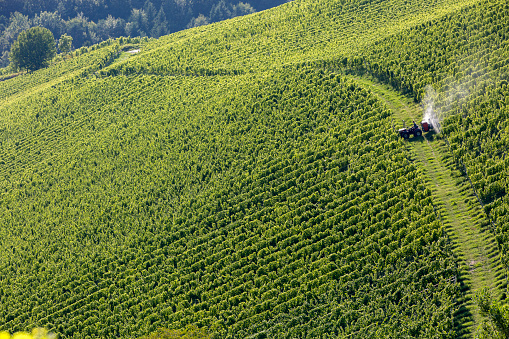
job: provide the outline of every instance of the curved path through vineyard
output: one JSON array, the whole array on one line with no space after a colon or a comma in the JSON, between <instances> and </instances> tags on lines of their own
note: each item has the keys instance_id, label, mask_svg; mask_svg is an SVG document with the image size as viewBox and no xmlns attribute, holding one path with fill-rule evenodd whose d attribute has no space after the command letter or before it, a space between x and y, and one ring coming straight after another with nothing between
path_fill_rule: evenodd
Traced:
<instances>
[{"instance_id":1,"label":"curved path through vineyard","mask_svg":"<svg viewBox=\"0 0 509 339\"><path fill-rule=\"evenodd\" d=\"M462 319L461 323L457 324L458 337L468 338L473 336L475 330L481 319L477 309L472 300L473 293L484 287L488 287L497 298L501 289L497 287L504 275L503 270L498 259L498 252L496 242L492 232L475 194L468 181L453 169L450 153L444 140L436 139L431 134L424 137L409 139L408 146L416 161L419 165L427 182L427 186L432 190L439 214L449 236L455 246L454 250L460 264L461 274L460 280L466 292L466 300L460 303L457 319ZM422 108L389 88L364 78L350 77L383 100L393 112L394 116L393 121L395 129L401 128L404 120L407 126L411 126L412 120L420 121L422 114Z\"/></svg>"}]
</instances>

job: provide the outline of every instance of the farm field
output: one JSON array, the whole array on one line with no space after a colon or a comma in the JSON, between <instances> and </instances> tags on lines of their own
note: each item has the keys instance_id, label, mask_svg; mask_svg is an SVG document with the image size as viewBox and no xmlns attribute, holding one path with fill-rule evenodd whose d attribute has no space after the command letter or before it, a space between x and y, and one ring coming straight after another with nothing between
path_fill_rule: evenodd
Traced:
<instances>
[{"instance_id":1,"label":"farm field","mask_svg":"<svg viewBox=\"0 0 509 339\"><path fill-rule=\"evenodd\" d=\"M458 312L468 314L469 320L463 318L461 323L462 333L475 331L475 325L481 321L479 313L472 300L473 292L487 286L496 296L504 290L506 282L504 269L497 257L498 252L492 226L487 216L483 213L471 185L456 169L446 140L437 140L437 136L432 133L422 138L417 138L408 143L413 158L418 161L425 175L425 179L437 200L437 211L440 219L446 228L448 234L454 245L454 251L461 269L462 288L467 290L466 301ZM417 120L423 109L396 92L385 86L365 78L352 77L359 83L368 88L386 103L394 113L395 120L406 121L410 119Z\"/></svg>"},{"instance_id":2,"label":"farm field","mask_svg":"<svg viewBox=\"0 0 509 339\"><path fill-rule=\"evenodd\" d=\"M85 50L48 68L0 82L0 330L15 332L43 326L63 338L141 337L161 328L181 329L191 325L207 330L213 338L351 337L356 338L472 338L482 318L471 299L476 291L488 286L497 299L505 299L507 287L507 113L508 5L503 1L316 1L300 0L258 13L169 35L156 40L112 40ZM424 116L431 104L441 132L405 141L394 130ZM134 43L140 52L130 56L119 53Z\"/></svg>"}]
</instances>

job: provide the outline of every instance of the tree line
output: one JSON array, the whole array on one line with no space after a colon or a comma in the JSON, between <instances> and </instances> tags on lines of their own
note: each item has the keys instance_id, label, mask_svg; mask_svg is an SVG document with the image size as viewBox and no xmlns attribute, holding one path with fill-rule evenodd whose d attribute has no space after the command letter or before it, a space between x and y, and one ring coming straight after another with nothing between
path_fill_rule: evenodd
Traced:
<instances>
[{"instance_id":1,"label":"tree line","mask_svg":"<svg viewBox=\"0 0 509 339\"><path fill-rule=\"evenodd\" d=\"M0 67L8 66L9 60L9 54L11 46L21 32L35 26L39 26L49 29L56 39L63 34L67 34L73 38L73 48L92 45L108 39L123 36L158 37L187 28L198 26L234 17L248 14L285 3L287 0L253 0L242 2L235 0L207 0L195 1L183 0L101 0L97 1L87 0L82 1L74 0L53 0L41 2L30 0L22 0L4 1L0 0Z\"/></svg>"}]
</instances>

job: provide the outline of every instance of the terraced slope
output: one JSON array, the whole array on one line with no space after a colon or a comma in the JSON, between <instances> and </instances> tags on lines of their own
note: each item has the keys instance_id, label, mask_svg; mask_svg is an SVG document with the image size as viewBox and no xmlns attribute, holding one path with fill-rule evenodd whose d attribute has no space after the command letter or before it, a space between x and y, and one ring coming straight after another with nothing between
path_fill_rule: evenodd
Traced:
<instances>
[{"instance_id":1,"label":"terraced slope","mask_svg":"<svg viewBox=\"0 0 509 339\"><path fill-rule=\"evenodd\" d=\"M490 220L482 224L494 223L493 233L497 240L504 272L503 279L507 279L507 204L507 171L508 119L508 101L507 82L509 78L508 62L509 58L508 31L509 5L504 1L483 1L455 13L379 42L375 48L366 51L363 64L369 66L356 68L369 73L405 92L411 93L419 100L425 96L426 86L432 84L437 94L434 98L435 113L442 121L442 128L457 170L472 184L473 190L483 209L482 218ZM503 283L501 297L505 297L507 281Z\"/></svg>"},{"instance_id":2,"label":"terraced slope","mask_svg":"<svg viewBox=\"0 0 509 339\"><path fill-rule=\"evenodd\" d=\"M55 63L52 67L40 70L36 72L23 73L15 78L7 81L0 81L0 99L4 106L16 98L21 98L26 95L31 91L38 90L44 90L54 85L73 78L79 75L83 76L103 67L109 64L117 54L120 48L118 41L108 40L99 45L91 47L90 50L83 48L74 52L70 57Z\"/></svg>"},{"instance_id":3,"label":"terraced slope","mask_svg":"<svg viewBox=\"0 0 509 339\"><path fill-rule=\"evenodd\" d=\"M507 80L507 69L508 4L504 1L480 1L455 12L408 29L376 43L372 46L363 50L361 59L364 61L351 60L352 67L361 68L404 93L412 94L418 103L424 98L426 87L432 84L443 95L448 94L452 99L456 91L463 90L475 97L490 85L494 86L497 81ZM449 105L458 100L449 100Z\"/></svg>"},{"instance_id":4,"label":"terraced slope","mask_svg":"<svg viewBox=\"0 0 509 339\"><path fill-rule=\"evenodd\" d=\"M461 264L471 248L454 248L454 238L446 234L470 215L446 175L422 156L428 144L416 153L392 131L393 114L379 97L341 75L333 75L331 70L369 71L380 50L415 36L429 22L446 22L459 13L489 6L487 2L417 1L392 1L388 2L296 1L267 12L183 32L149 43L136 56L110 64L103 63L90 72L53 76L51 86L29 82L26 90L19 77L3 83L19 87L0 103L0 220L0 324L11 331L43 326L67 337L119 337L144 335L159 327L182 328L191 323L208 329L216 338L321 336L454 338L471 330L465 323L469 315L468 296L479 280L475 274L464 290ZM443 179L447 189L430 189L425 183ZM394 59L383 66L394 70ZM410 90L419 93L413 78Z\"/></svg>"},{"instance_id":5,"label":"terraced slope","mask_svg":"<svg viewBox=\"0 0 509 339\"><path fill-rule=\"evenodd\" d=\"M454 259L434 214L430 192L423 189L410 195L400 190L402 184L421 185L417 170L405 160L405 147L379 122L388 120L388 111L369 93L338 77L331 77L304 68L259 76L197 78L119 77L90 81L77 88L60 87L39 103L44 129L63 120L83 121L76 133L70 133L59 154L8 173L3 184L1 215L3 221L2 286L3 323L12 330L38 325L48 326L66 335L122 336L150 331L160 326L210 325L220 336L281 335L356 332L369 334L374 319L383 326L376 329L382 334L392 334L404 317L410 334L430 335L450 331L458 286L451 280L456 274ZM31 138L15 154L29 163L39 138ZM62 105L69 96L75 96L75 105ZM435 297L421 299L423 289ZM121 91L124 99L114 100Z\"/></svg>"},{"instance_id":6,"label":"terraced slope","mask_svg":"<svg viewBox=\"0 0 509 339\"><path fill-rule=\"evenodd\" d=\"M343 59L357 57L364 48L368 48L381 39L397 33L407 28L448 14L477 1L471 0L452 1L448 0L436 0L430 1L410 0L337 1L323 0L315 1L297 0L263 12L185 31L162 38L150 44L135 58L113 67L112 74L137 74L141 73L158 74L191 74L202 75L214 73L233 73L254 72L272 67L296 63L313 62L326 63Z\"/></svg>"},{"instance_id":7,"label":"terraced slope","mask_svg":"<svg viewBox=\"0 0 509 339\"><path fill-rule=\"evenodd\" d=\"M459 331L467 336L475 331L482 320L472 299L474 293L484 288L490 288L495 296L500 296L503 290L502 286L505 282L503 268L499 260L496 240L492 232L490 221L486 217L471 185L455 168L450 151L445 141L435 134L431 133L424 137L412 139L408 143L408 147L419 164L425 176L426 185L431 188L440 218L446 227L447 233L455 246L454 252L460 265L463 288L467 291L465 302L460 308L460 312L457 316ZM395 124L400 124L404 121L408 123L412 120L418 121L423 117L422 107L410 102L406 98L387 87L364 78L350 77L373 92L389 106L394 113Z\"/></svg>"}]
</instances>

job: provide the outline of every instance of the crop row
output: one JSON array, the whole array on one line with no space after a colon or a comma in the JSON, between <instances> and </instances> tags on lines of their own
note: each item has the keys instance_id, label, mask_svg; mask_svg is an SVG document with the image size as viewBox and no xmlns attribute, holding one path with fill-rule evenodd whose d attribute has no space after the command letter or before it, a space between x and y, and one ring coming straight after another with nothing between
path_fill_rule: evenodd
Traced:
<instances>
[{"instance_id":1,"label":"crop row","mask_svg":"<svg viewBox=\"0 0 509 339\"><path fill-rule=\"evenodd\" d=\"M425 95L426 86L434 84L444 94L452 95L459 90L479 93L477 87L490 80L507 80L507 40L509 36L507 17L508 5L502 1L491 2L481 1L455 13L436 19L379 42L375 46L366 48L362 57L350 58L347 67L368 72L405 93L413 95L416 101L421 101ZM454 102L449 99L449 104Z\"/></svg>"},{"instance_id":2,"label":"crop row","mask_svg":"<svg viewBox=\"0 0 509 339\"><path fill-rule=\"evenodd\" d=\"M454 10L458 4L445 0L436 0L423 3L417 0L407 1L399 0L383 1L377 0L357 2L348 2L336 1L316 1L312 4L306 1L289 2L276 10L260 13L255 16L250 16L181 32L150 42L146 47L146 51L124 62L112 66L108 70L108 74L148 74L171 75L179 74L194 75L225 74L241 74L289 64L310 61L335 59L338 55L350 57L356 55L366 46L371 46L374 42L401 30L409 25L409 17L415 20L419 18L440 17Z\"/></svg>"},{"instance_id":3,"label":"crop row","mask_svg":"<svg viewBox=\"0 0 509 339\"><path fill-rule=\"evenodd\" d=\"M17 95L24 93L28 93L35 90L39 87L43 87L47 88L65 80L69 81L73 77L86 75L90 73L106 66L118 55L121 44L129 41L123 38L118 40L109 40L89 48L82 48L74 52L71 58L65 58L54 63L50 68L46 68L36 72L30 72L16 77L10 80L0 82L0 100L11 99ZM130 39L134 42L140 40Z\"/></svg>"},{"instance_id":4,"label":"crop row","mask_svg":"<svg viewBox=\"0 0 509 339\"><path fill-rule=\"evenodd\" d=\"M486 214L495 226L494 230L502 253L502 260L507 267L509 255L507 244L509 238L507 226L509 205L508 200L509 187L507 182L508 164L506 156L509 145L509 127L508 123L509 97L508 87L509 75L509 5L504 1L481 1L462 10L385 40L372 49L366 49L363 57L345 62L352 69L370 73L404 92L412 94L417 101L427 96L434 100L435 113L442 122L442 129L450 146L450 151L460 171L469 178ZM431 84L437 92L435 98L425 88Z\"/></svg>"},{"instance_id":5,"label":"crop row","mask_svg":"<svg viewBox=\"0 0 509 339\"><path fill-rule=\"evenodd\" d=\"M84 79L77 89L56 87L38 102L26 100L27 117L37 109L45 123L38 133L22 128L12 132L22 136L17 155L25 170L6 172L0 212L3 221L1 247L0 322L12 331L41 325L70 337L106 337L148 333L159 327L181 327L190 324L211 328L220 337L278 332L283 327L304 333L363 331L369 318L387 323L394 332L403 316L416 329L440 315L440 328L450 328L455 307L450 297L458 294L454 283L444 283L457 274L449 244L434 213L430 191L422 187L419 172L409 161L403 144L392 135L387 109L369 93L340 78L302 67L263 75L164 78L151 76ZM54 145L42 152L43 162L32 156L40 134ZM420 298L430 286L440 286L427 298ZM16 150L6 142L3 155ZM30 118L19 122L30 126Z\"/></svg>"}]
</instances>

